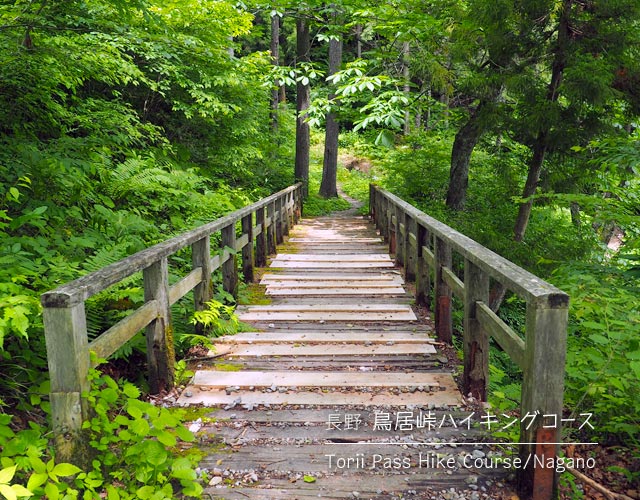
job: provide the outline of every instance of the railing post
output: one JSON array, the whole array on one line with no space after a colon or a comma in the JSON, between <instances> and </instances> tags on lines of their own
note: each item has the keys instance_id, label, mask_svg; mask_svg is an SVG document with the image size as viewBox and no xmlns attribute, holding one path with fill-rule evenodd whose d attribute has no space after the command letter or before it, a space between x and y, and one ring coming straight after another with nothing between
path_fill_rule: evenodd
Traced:
<instances>
[{"instance_id":1,"label":"railing post","mask_svg":"<svg viewBox=\"0 0 640 500\"><path fill-rule=\"evenodd\" d=\"M82 431L82 422L88 418L86 400L82 398L82 393L89 390L88 374L90 365L84 302L65 307L44 307L43 315L50 381L50 402L57 460L61 462L69 462L82 466L90 463L87 442Z\"/></svg>"},{"instance_id":2,"label":"railing post","mask_svg":"<svg viewBox=\"0 0 640 500\"><path fill-rule=\"evenodd\" d=\"M242 233L248 235L248 241L242 250L242 268L245 282L248 283L253 282L254 276L253 270L254 268L253 221L253 214L251 213L243 217L241 223L242 229Z\"/></svg>"},{"instance_id":3,"label":"railing post","mask_svg":"<svg viewBox=\"0 0 640 500\"><path fill-rule=\"evenodd\" d=\"M212 272L211 264L210 243L210 236L208 235L192 244L192 264L194 269L200 267L202 270L202 276L201 281L194 289L194 307L195 311L201 311L205 309L205 304L212 299L213 293L211 276ZM205 330L204 325L200 323L196 323L196 332L202 334Z\"/></svg>"},{"instance_id":4,"label":"railing post","mask_svg":"<svg viewBox=\"0 0 640 500\"><path fill-rule=\"evenodd\" d=\"M267 230L267 254L275 254L276 252L276 208L275 202L268 203L267 212L268 218L269 220Z\"/></svg>"},{"instance_id":5,"label":"railing post","mask_svg":"<svg viewBox=\"0 0 640 500\"><path fill-rule=\"evenodd\" d=\"M282 202L282 198L278 197L275 201L275 208L274 212L275 222L275 241L276 245L283 243L283 231ZM273 253L276 253L275 247Z\"/></svg>"},{"instance_id":6,"label":"railing post","mask_svg":"<svg viewBox=\"0 0 640 500\"><path fill-rule=\"evenodd\" d=\"M174 379L175 353L168 292L169 287L168 278L168 262L166 256L143 270L144 290L145 302L155 299L158 303L158 316L146 328L147 353L150 393L155 394L169 390L174 386Z\"/></svg>"},{"instance_id":7,"label":"railing post","mask_svg":"<svg viewBox=\"0 0 640 500\"><path fill-rule=\"evenodd\" d=\"M288 236L289 232L290 221L289 217L290 213L289 204L289 198L290 194L289 193L280 198L282 204L281 208L282 230L283 236Z\"/></svg>"},{"instance_id":8,"label":"railing post","mask_svg":"<svg viewBox=\"0 0 640 500\"><path fill-rule=\"evenodd\" d=\"M520 456L524 464L527 458L531 457L528 468L518 470L518 489L522 497L537 500L549 500L557 497L557 484L558 476L554 467L535 466L533 458L536 454L540 458L539 463L547 464L552 457L554 465L559 449L560 435L563 405L564 378L568 316L568 296L564 294L553 294L527 303L526 322L525 356L523 374L521 413Z\"/></svg>"},{"instance_id":9,"label":"railing post","mask_svg":"<svg viewBox=\"0 0 640 500\"><path fill-rule=\"evenodd\" d=\"M395 260L395 266L404 266L405 262L405 250L406 228L404 221L405 213L399 206L395 206L395 216L396 220L395 227L395 239L396 243Z\"/></svg>"},{"instance_id":10,"label":"railing post","mask_svg":"<svg viewBox=\"0 0 640 500\"><path fill-rule=\"evenodd\" d=\"M404 224L405 230L404 241L405 257L404 255L405 269L405 280L408 282L415 282L416 278L416 266L418 249L417 248L417 224L412 215L405 213L404 216ZM415 248L412 244L412 240L411 235L414 234L416 243Z\"/></svg>"},{"instance_id":11,"label":"railing post","mask_svg":"<svg viewBox=\"0 0 640 500\"><path fill-rule=\"evenodd\" d=\"M464 354L463 391L465 395L470 394L479 401L486 401L489 378L489 336L482 328L476 317L476 302L489 303L489 276L469 260L465 258L464 277L464 301L463 348Z\"/></svg>"},{"instance_id":12,"label":"railing post","mask_svg":"<svg viewBox=\"0 0 640 500\"><path fill-rule=\"evenodd\" d=\"M238 278L237 255L235 250L236 240L235 223L231 223L221 230L221 245L223 249L226 247L230 248L231 253L228 260L222 264L223 290L235 297L237 297L238 287Z\"/></svg>"},{"instance_id":13,"label":"railing post","mask_svg":"<svg viewBox=\"0 0 640 500\"><path fill-rule=\"evenodd\" d=\"M425 254L423 256L423 247L429 248L429 234L425 227L419 223L417 225L417 236L416 240L417 250L416 279L416 303L419 305L424 305L430 308L431 302L430 296L431 290L431 284L429 264L427 263Z\"/></svg>"},{"instance_id":14,"label":"railing post","mask_svg":"<svg viewBox=\"0 0 640 500\"><path fill-rule=\"evenodd\" d=\"M444 241L437 236L435 239L435 321L436 332L439 340L448 344L452 343L452 327L451 304L452 293L450 288L443 278L442 267L451 268L452 262L452 255L450 246Z\"/></svg>"},{"instance_id":15,"label":"railing post","mask_svg":"<svg viewBox=\"0 0 640 500\"><path fill-rule=\"evenodd\" d=\"M377 228L379 228L378 220L377 208L375 205L375 187L371 182L369 185L369 214L371 218L374 222Z\"/></svg>"},{"instance_id":16,"label":"railing post","mask_svg":"<svg viewBox=\"0 0 640 500\"><path fill-rule=\"evenodd\" d=\"M387 197L381 194L380 196L381 218L381 232L384 238L384 241L388 243L391 250L391 238L392 230L396 230L392 226L392 221L389 207L390 203ZM390 250L390 253L395 253L395 241L393 244L393 251Z\"/></svg>"},{"instance_id":17,"label":"railing post","mask_svg":"<svg viewBox=\"0 0 640 500\"><path fill-rule=\"evenodd\" d=\"M255 263L257 267L265 267L267 263L267 234L268 230L266 222L266 217L265 208L263 207L256 210L256 225L262 229L256 237L256 246Z\"/></svg>"}]
</instances>

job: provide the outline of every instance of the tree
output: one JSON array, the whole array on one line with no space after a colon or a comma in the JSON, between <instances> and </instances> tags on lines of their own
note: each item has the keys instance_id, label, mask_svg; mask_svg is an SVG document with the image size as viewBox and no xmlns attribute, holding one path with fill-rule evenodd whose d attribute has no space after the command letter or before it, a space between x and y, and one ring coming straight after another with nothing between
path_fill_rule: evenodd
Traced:
<instances>
[{"instance_id":1,"label":"tree","mask_svg":"<svg viewBox=\"0 0 640 500\"><path fill-rule=\"evenodd\" d=\"M326 117L326 122L325 141L323 163L323 171L319 194L325 198L337 197L337 167L338 147L339 125L335 110L331 110ZM329 64L328 77L336 73L340 68L342 61L342 39L340 35L335 34L331 36L329 43ZM338 23L338 11L334 4L331 15L334 26ZM329 102L334 101L336 96L333 90L329 96Z\"/></svg>"},{"instance_id":2,"label":"tree","mask_svg":"<svg viewBox=\"0 0 640 500\"><path fill-rule=\"evenodd\" d=\"M310 126L307 120L306 110L310 107L310 80L298 77L296 84L296 137L295 160L295 169L294 173L296 181L303 182L303 194L306 198L308 194L310 142ZM310 58L310 37L308 24L301 11L296 21L297 53L297 63L309 62Z\"/></svg>"}]
</instances>

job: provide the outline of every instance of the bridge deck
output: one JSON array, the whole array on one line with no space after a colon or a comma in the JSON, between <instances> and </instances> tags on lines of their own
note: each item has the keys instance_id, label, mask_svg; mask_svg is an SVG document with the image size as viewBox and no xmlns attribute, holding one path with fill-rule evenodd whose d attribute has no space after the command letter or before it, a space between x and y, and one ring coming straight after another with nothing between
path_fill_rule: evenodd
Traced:
<instances>
[{"instance_id":1,"label":"bridge deck","mask_svg":"<svg viewBox=\"0 0 640 500\"><path fill-rule=\"evenodd\" d=\"M302 220L261 277L270 304L238 307L239 319L252 325L255 330L217 339L215 359L203 363L178 403L218 407L211 414L212 420L197 424L213 443L223 443L202 463L212 478L207 492L214 498L393 498L392 493L433 494L444 489L469 490L469 499L484 483L478 474L486 471L461 467L463 456L474 453L474 444L463 444L478 438L478 430L459 427L466 414L446 356L438 352L427 317L418 318L411 306L412 298L373 225L365 217L341 216ZM434 457L454 457L452 466L441 467L433 464ZM474 454L485 456L478 448Z\"/></svg>"}]
</instances>

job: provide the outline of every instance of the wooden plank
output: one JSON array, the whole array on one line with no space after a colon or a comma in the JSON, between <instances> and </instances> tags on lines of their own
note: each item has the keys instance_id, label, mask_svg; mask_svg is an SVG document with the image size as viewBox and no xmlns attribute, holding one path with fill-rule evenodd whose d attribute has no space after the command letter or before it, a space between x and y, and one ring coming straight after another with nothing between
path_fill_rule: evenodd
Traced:
<instances>
[{"instance_id":1,"label":"wooden plank","mask_svg":"<svg viewBox=\"0 0 640 500\"><path fill-rule=\"evenodd\" d=\"M236 357L312 356L379 356L411 354L416 356L434 354L436 351L432 344L420 344L366 345L362 344L328 345L324 344L316 345L289 344L275 345L237 345L233 346L225 352L226 355ZM220 353L217 348L216 353Z\"/></svg>"},{"instance_id":2,"label":"wooden plank","mask_svg":"<svg viewBox=\"0 0 640 500\"><path fill-rule=\"evenodd\" d=\"M320 238L298 237L293 236L288 239L289 242L294 243L301 243L323 245L334 245L339 243L350 244L365 244L369 243L378 244L384 241L378 237L357 237L349 238L339 235L334 237Z\"/></svg>"},{"instance_id":3,"label":"wooden plank","mask_svg":"<svg viewBox=\"0 0 640 500\"><path fill-rule=\"evenodd\" d=\"M155 319L158 315L158 309L159 303L155 300L151 300L139 308L133 313L120 321L89 343L88 349L95 352L98 358L103 359L107 358Z\"/></svg>"},{"instance_id":4,"label":"wooden plank","mask_svg":"<svg viewBox=\"0 0 640 500\"><path fill-rule=\"evenodd\" d=\"M435 408L458 407L462 405L461 395L453 383L453 387L444 391L440 390L432 392L410 392L397 394L385 391L372 393L362 392L327 392L297 391L286 393L274 392L246 391L227 393L223 390L212 390L206 386L202 388L189 386L177 400L177 405L181 406L200 405L207 406L230 405L234 404L255 406L262 405L346 406L351 407L366 406L427 406L431 405Z\"/></svg>"},{"instance_id":5,"label":"wooden plank","mask_svg":"<svg viewBox=\"0 0 640 500\"><path fill-rule=\"evenodd\" d=\"M294 296L305 295L328 296L351 295L405 295L406 291L400 286L379 286L374 288L356 287L350 287L344 285L341 287L300 287L292 288L267 286L266 294L270 296Z\"/></svg>"},{"instance_id":6,"label":"wooden plank","mask_svg":"<svg viewBox=\"0 0 640 500\"><path fill-rule=\"evenodd\" d=\"M334 305L280 305L258 306L248 306L238 309L236 313L241 321L281 320L288 321L318 321L322 320L331 321L379 321L383 320L390 321L413 321L418 320L409 305L374 304L362 305L348 305L336 304Z\"/></svg>"},{"instance_id":7,"label":"wooden plank","mask_svg":"<svg viewBox=\"0 0 640 500\"><path fill-rule=\"evenodd\" d=\"M190 273L175 284L169 289L169 304L172 305L201 283L203 274L201 266L190 272Z\"/></svg>"},{"instance_id":8,"label":"wooden plank","mask_svg":"<svg viewBox=\"0 0 640 500\"><path fill-rule=\"evenodd\" d=\"M329 282L336 283L348 281L352 283L357 282L367 283L376 282L382 282L388 284L403 284L404 281L401 275L395 272L365 273L349 273L345 272L340 274L330 273L324 273L312 274L306 273L302 274L290 273L272 274L268 273L263 275L260 283L268 285L283 282Z\"/></svg>"},{"instance_id":9,"label":"wooden plank","mask_svg":"<svg viewBox=\"0 0 640 500\"><path fill-rule=\"evenodd\" d=\"M521 338L483 302L476 302L476 312L477 318L481 325L498 343L509 355L512 360L522 369L524 364L524 359L525 341Z\"/></svg>"},{"instance_id":10,"label":"wooden plank","mask_svg":"<svg viewBox=\"0 0 640 500\"><path fill-rule=\"evenodd\" d=\"M237 255L233 253L227 261L222 264L222 272L223 290L235 297L237 296L239 279L238 278ZM236 238L235 223L221 229L221 245L224 250L236 248Z\"/></svg>"},{"instance_id":11,"label":"wooden plank","mask_svg":"<svg viewBox=\"0 0 640 500\"><path fill-rule=\"evenodd\" d=\"M447 267L442 267L442 277L443 279L451 289L452 293L459 299L464 300L465 294L465 286L463 282L459 279L451 269Z\"/></svg>"},{"instance_id":12,"label":"wooden plank","mask_svg":"<svg viewBox=\"0 0 640 500\"><path fill-rule=\"evenodd\" d=\"M220 337L215 339L216 344L223 343L233 343L237 344L246 343L328 343L344 343L348 344L357 343L385 343L389 342L414 344L431 343L436 341L421 332L406 332L390 331L386 332L370 331L283 331L276 330L263 332L243 332L232 335Z\"/></svg>"},{"instance_id":13,"label":"wooden plank","mask_svg":"<svg viewBox=\"0 0 640 500\"><path fill-rule=\"evenodd\" d=\"M318 262L379 262L377 261L387 262L391 260L388 254L343 254L335 256L334 255L300 254L278 254L276 258L282 261Z\"/></svg>"},{"instance_id":14,"label":"wooden plank","mask_svg":"<svg viewBox=\"0 0 640 500\"><path fill-rule=\"evenodd\" d=\"M230 386L251 387L321 387L369 387L396 388L400 386L418 386L439 388L441 380L452 376L447 373L434 373L430 372L417 373L377 372L317 372L295 371L245 371L233 372L198 370L193 378L192 385L224 388Z\"/></svg>"},{"instance_id":15,"label":"wooden plank","mask_svg":"<svg viewBox=\"0 0 640 500\"><path fill-rule=\"evenodd\" d=\"M310 261L306 262L294 261L284 261L277 258L271 262L271 267L276 268L306 268L329 269L345 269L368 268L391 268L395 267L392 261L364 262L334 262Z\"/></svg>"}]
</instances>

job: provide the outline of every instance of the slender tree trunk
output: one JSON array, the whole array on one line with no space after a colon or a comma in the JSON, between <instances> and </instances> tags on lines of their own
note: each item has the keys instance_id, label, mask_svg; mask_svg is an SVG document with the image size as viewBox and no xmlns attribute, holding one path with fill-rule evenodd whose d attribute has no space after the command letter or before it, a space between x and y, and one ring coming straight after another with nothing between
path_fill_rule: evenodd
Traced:
<instances>
[{"instance_id":1,"label":"slender tree trunk","mask_svg":"<svg viewBox=\"0 0 640 500\"><path fill-rule=\"evenodd\" d=\"M274 67L275 66L279 66L279 48L280 26L280 18L278 14L272 14L271 19L271 40L270 51ZM275 133L278 129L278 117L279 95L279 82L274 82L274 88L272 89L271 104L271 127Z\"/></svg>"},{"instance_id":2,"label":"slender tree trunk","mask_svg":"<svg viewBox=\"0 0 640 500\"><path fill-rule=\"evenodd\" d=\"M335 112L329 112L326 118L325 146L324 150L323 171L321 184L319 193L323 198L337 197L337 167L338 145L339 125L337 121ZM332 75L340 69L342 58L342 40L333 38L329 41L329 69L328 76ZM329 96L329 101L334 101L336 95L332 92ZM337 14L333 13L333 21L336 22L337 18Z\"/></svg>"},{"instance_id":3,"label":"slender tree trunk","mask_svg":"<svg viewBox=\"0 0 640 500\"><path fill-rule=\"evenodd\" d=\"M357 24L355 28L356 38L356 57L359 59L363 58L362 57L362 41L361 37L363 29L361 24Z\"/></svg>"},{"instance_id":4,"label":"slender tree trunk","mask_svg":"<svg viewBox=\"0 0 640 500\"><path fill-rule=\"evenodd\" d=\"M559 96L559 89L566 64L566 54L570 37L570 16L572 0L564 0L561 15L559 20L557 40L551 78L547 92L546 102L556 103ZM527 178L523 191L522 198L528 198L535 194L548 148L549 125L545 125L545 127L539 131L532 147L532 155ZM526 231L530 216L533 202L531 200L521 204L514 227L514 241L522 241Z\"/></svg>"},{"instance_id":5,"label":"slender tree trunk","mask_svg":"<svg viewBox=\"0 0 640 500\"><path fill-rule=\"evenodd\" d=\"M406 97L409 98L411 88L410 85L410 70L409 66L410 50L410 46L409 42L403 42L403 74L404 84L403 91ZM407 136L410 132L411 121L410 118L410 113L407 109L405 112L403 133Z\"/></svg>"},{"instance_id":6,"label":"slender tree trunk","mask_svg":"<svg viewBox=\"0 0 640 500\"><path fill-rule=\"evenodd\" d=\"M480 122L478 108L470 117L464 126L460 129L456 135L452 149L449 183L446 200L446 205L452 209L460 211L464 209L468 184L469 168L470 161L473 151L485 129Z\"/></svg>"},{"instance_id":7,"label":"slender tree trunk","mask_svg":"<svg viewBox=\"0 0 640 500\"><path fill-rule=\"evenodd\" d=\"M307 116L306 111L310 104L310 84L304 85L301 81L297 81L297 86L296 109L296 136L295 169L294 174L297 182L303 182L303 195L306 199L308 195L309 164L310 148L310 127L306 119ZM297 50L297 62L308 62L310 57L310 35L308 26L304 18L300 17L296 22Z\"/></svg>"}]
</instances>

